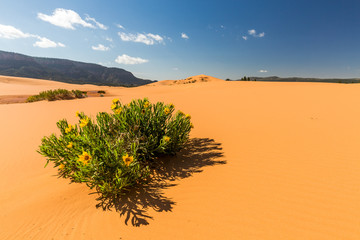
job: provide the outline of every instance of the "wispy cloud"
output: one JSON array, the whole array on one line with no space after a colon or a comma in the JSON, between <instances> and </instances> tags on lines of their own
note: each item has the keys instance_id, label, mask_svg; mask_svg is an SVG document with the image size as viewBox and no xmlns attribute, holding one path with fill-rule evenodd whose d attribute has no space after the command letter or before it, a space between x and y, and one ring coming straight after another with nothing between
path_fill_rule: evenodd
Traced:
<instances>
[{"instance_id":1,"label":"wispy cloud","mask_svg":"<svg viewBox=\"0 0 360 240\"><path fill-rule=\"evenodd\" d=\"M0 24L0 38L11 39L26 38L30 37L34 37L35 36L27 33L25 33L18 29L12 26L8 25L4 25Z\"/></svg>"},{"instance_id":2,"label":"wispy cloud","mask_svg":"<svg viewBox=\"0 0 360 240\"><path fill-rule=\"evenodd\" d=\"M105 37L105 41L106 40L110 42L113 42L113 39L109 37Z\"/></svg>"},{"instance_id":3,"label":"wispy cloud","mask_svg":"<svg viewBox=\"0 0 360 240\"><path fill-rule=\"evenodd\" d=\"M250 29L252 30L248 30L248 34L254 37L260 37L261 38L265 36L265 33L264 32L257 34L255 29Z\"/></svg>"},{"instance_id":4,"label":"wispy cloud","mask_svg":"<svg viewBox=\"0 0 360 240\"><path fill-rule=\"evenodd\" d=\"M119 56L115 59L115 63L116 62L120 64L130 65L139 64L145 63L149 61L150 60L140 58L138 57L131 57L125 54L124 54L120 56Z\"/></svg>"},{"instance_id":5,"label":"wispy cloud","mask_svg":"<svg viewBox=\"0 0 360 240\"><path fill-rule=\"evenodd\" d=\"M153 45L157 43L163 43L164 41L164 40L160 35L149 33L145 34L139 33L135 34L120 32L118 34L120 37L122 41L126 41L137 42L143 43L147 45Z\"/></svg>"},{"instance_id":6,"label":"wispy cloud","mask_svg":"<svg viewBox=\"0 0 360 240\"><path fill-rule=\"evenodd\" d=\"M259 70L260 73L267 73L269 71L265 70Z\"/></svg>"},{"instance_id":7,"label":"wispy cloud","mask_svg":"<svg viewBox=\"0 0 360 240\"><path fill-rule=\"evenodd\" d=\"M250 29L252 30L248 30L248 34L254 36L256 35L256 30L254 29Z\"/></svg>"},{"instance_id":8,"label":"wispy cloud","mask_svg":"<svg viewBox=\"0 0 360 240\"><path fill-rule=\"evenodd\" d=\"M246 40L249 38L246 36L242 36L243 39Z\"/></svg>"},{"instance_id":9,"label":"wispy cloud","mask_svg":"<svg viewBox=\"0 0 360 240\"><path fill-rule=\"evenodd\" d=\"M92 46L92 49L98 51L107 51L111 48L105 46L101 44L98 44L98 46Z\"/></svg>"},{"instance_id":10,"label":"wispy cloud","mask_svg":"<svg viewBox=\"0 0 360 240\"><path fill-rule=\"evenodd\" d=\"M26 33L25 33L18 29L12 26L8 25L4 25L0 24L0 38L9 39L31 38L35 38L39 40L32 45L35 47L45 48L58 47L65 47L65 45L59 42L57 43L49 39L34 34Z\"/></svg>"},{"instance_id":11,"label":"wispy cloud","mask_svg":"<svg viewBox=\"0 0 360 240\"><path fill-rule=\"evenodd\" d=\"M181 38L185 39L189 39L189 36L187 34L183 33L181 33Z\"/></svg>"},{"instance_id":12,"label":"wispy cloud","mask_svg":"<svg viewBox=\"0 0 360 240\"><path fill-rule=\"evenodd\" d=\"M36 41L33 45L34 47L47 48L64 47L65 47L65 45L61 43L57 43L51 40L44 37L36 37L40 40L38 41Z\"/></svg>"},{"instance_id":13,"label":"wispy cloud","mask_svg":"<svg viewBox=\"0 0 360 240\"><path fill-rule=\"evenodd\" d=\"M108 27L101 23L98 22L98 20L97 22L95 18L93 18L86 14L86 16L85 20L94 22L96 25L97 26L101 29L106 30L108 29Z\"/></svg>"},{"instance_id":14,"label":"wispy cloud","mask_svg":"<svg viewBox=\"0 0 360 240\"><path fill-rule=\"evenodd\" d=\"M124 28L121 24L116 24L117 27L121 29L125 30L125 26Z\"/></svg>"},{"instance_id":15,"label":"wispy cloud","mask_svg":"<svg viewBox=\"0 0 360 240\"><path fill-rule=\"evenodd\" d=\"M96 28L94 25L82 19L78 13L72 10L65 9L61 8L58 8L53 11L52 15L47 15L42 13L38 13L37 17L42 20L50 23L56 26L62 27L62 28L75 30L75 25L80 25L84 27L92 28Z\"/></svg>"}]
</instances>

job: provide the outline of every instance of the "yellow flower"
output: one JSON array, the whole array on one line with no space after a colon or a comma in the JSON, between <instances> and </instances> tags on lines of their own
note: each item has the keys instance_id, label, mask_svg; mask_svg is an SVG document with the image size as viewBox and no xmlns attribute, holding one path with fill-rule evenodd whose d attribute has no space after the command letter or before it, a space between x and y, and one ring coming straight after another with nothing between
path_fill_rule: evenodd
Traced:
<instances>
[{"instance_id":1,"label":"yellow flower","mask_svg":"<svg viewBox=\"0 0 360 240\"><path fill-rule=\"evenodd\" d=\"M114 110L114 111L116 114L120 114L122 110L121 106L120 108Z\"/></svg>"},{"instance_id":2,"label":"yellow flower","mask_svg":"<svg viewBox=\"0 0 360 240\"><path fill-rule=\"evenodd\" d=\"M64 164L60 164L59 167L60 170L64 169L65 165Z\"/></svg>"},{"instance_id":3,"label":"yellow flower","mask_svg":"<svg viewBox=\"0 0 360 240\"><path fill-rule=\"evenodd\" d=\"M89 121L88 117L81 119L80 122L80 127L82 127L82 128L86 126L87 126L87 125Z\"/></svg>"},{"instance_id":4,"label":"yellow flower","mask_svg":"<svg viewBox=\"0 0 360 240\"><path fill-rule=\"evenodd\" d=\"M117 108L117 104L112 104L111 107L112 111L113 110Z\"/></svg>"},{"instance_id":5,"label":"yellow flower","mask_svg":"<svg viewBox=\"0 0 360 240\"><path fill-rule=\"evenodd\" d=\"M77 117L81 116L80 115L79 111L77 111L76 114Z\"/></svg>"},{"instance_id":6,"label":"yellow flower","mask_svg":"<svg viewBox=\"0 0 360 240\"><path fill-rule=\"evenodd\" d=\"M174 108L175 107L173 103L170 103L169 107L170 105L170 108Z\"/></svg>"},{"instance_id":7,"label":"yellow flower","mask_svg":"<svg viewBox=\"0 0 360 240\"><path fill-rule=\"evenodd\" d=\"M179 109L178 114L181 115L186 115L181 111Z\"/></svg>"},{"instance_id":8,"label":"yellow flower","mask_svg":"<svg viewBox=\"0 0 360 240\"><path fill-rule=\"evenodd\" d=\"M190 127L193 128L194 128L194 126L191 122Z\"/></svg>"},{"instance_id":9,"label":"yellow flower","mask_svg":"<svg viewBox=\"0 0 360 240\"><path fill-rule=\"evenodd\" d=\"M112 102L114 104L118 103L119 101L119 99L115 98L117 99L113 99Z\"/></svg>"},{"instance_id":10,"label":"yellow flower","mask_svg":"<svg viewBox=\"0 0 360 240\"><path fill-rule=\"evenodd\" d=\"M127 154L122 157L123 161L124 162L126 166L128 166L132 163L134 159L133 160L133 156L128 156L128 154Z\"/></svg>"},{"instance_id":11,"label":"yellow flower","mask_svg":"<svg viewBox=\"0 0 360 240\"><path fill-rule=\"evenodd\" d=\"M144 108L148 108L150 104L147 100L144 104Z\"/></svg>"},{"instance_id":12,"label":"yellow flower","mask_svg":"<svg viewBox=\"0 0 360 240\"><path fill-rule=\"evenodd\" d=\"M185 118L187 119L191 119L191 115L187 114L186 114Z\"/></svg>"},{"instance_id":13,"label":"yellow flower","mask_svg":"<svg viewBox=\"0 0 360 240\"><path fill-rule=\"evenodd\" d=\"M131 106L129 102L127 105L127 107L130 107Z\"/></svg>"},{"instance_id":14,"label":"yellow flower","mask_svg":"<svg viewBox=\"0 0 360 240\"><path fill-rule=\"evenodd\" d=\"M68 124L68 127L65 129L65 133L68 133L72 131L73 127L72 125Z\"/></svg>"},{"instance_id":15,"label":"yellow flower","mask_svg":"<svg viewBox=\"0 0 360 240\"><path fill-rule=\"evenodd\" d=\"M73 142L70 142L67 146L67 148L71 149L73 146Z\"/></svg>"},{"instance_id":16,"label":"yellow flower","mask_svg":"<svg viewBox=\"0 0 360 240\"><path fill-rule=\"evenodd\" d=\"M87 152L83 151L82 155L80 155L78 161L84 163L82 164L87 165L90 160L91 162L91 158L92 158Z\"/></svg>"},{"instance_id":17,"label":"yellow flower","mask_svg":"<svg viewBox=\"0 0 360 240\"><path fill-rule=\"evenodd\" d=\"M169 142L170 141L170 137L166 136L163 137L165 138L163 138L165 142Z\"/></svg>"},{"instance_id":18,"label":"yellow flower","mask_svg":"<svg viewBox=\"0 0 360 240\"><path fill-rule=\"evenodd\" d=\"M164 112L167 116L170 112L170 110L167 106L164 110Z\"/></svg>"}]
</instances>

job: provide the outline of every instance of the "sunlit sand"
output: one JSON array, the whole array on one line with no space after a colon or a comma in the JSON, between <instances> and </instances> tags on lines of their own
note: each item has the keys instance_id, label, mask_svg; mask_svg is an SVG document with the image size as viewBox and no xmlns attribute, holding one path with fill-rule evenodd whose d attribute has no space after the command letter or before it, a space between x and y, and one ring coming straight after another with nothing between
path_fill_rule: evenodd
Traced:
<instances>
[{"instance_id":1,"label":"sunlit sand","mask_svg":"<svg viewBox=\"0 0 360 240\"><path fill-rule=\"evenodd\" d=\"M0 99L16 96L33 95L45 90L60 88L86 90L104 90L113 97L91 98L50 102L44 101L32 103L0 104L0 190L0 239L277 239L360 239L360 233L360 160L360 85L354 84L247 82L230 82L204 75L200 75L182 80L160 82L136 88L106 87L87 85L75 85L51 81L21 78L0 77ZM105 205L97 207L96 195L83 184L70 184L68 180L58 178L52 166L44 167L46 159L36 152L42 137L58 131L55 122L64 117L74 124L76 120L75 111L82 111L93 116L100 111L110 111L111 100L115 97L126 103L133 99L147 97L151 102L160 101L174 104L176 108L191 115L194 126L188 146L175 157L170 157L164 167L164 181L134 191L126 196L123 201L104 210Z\"/></svg>"}]
</instances>

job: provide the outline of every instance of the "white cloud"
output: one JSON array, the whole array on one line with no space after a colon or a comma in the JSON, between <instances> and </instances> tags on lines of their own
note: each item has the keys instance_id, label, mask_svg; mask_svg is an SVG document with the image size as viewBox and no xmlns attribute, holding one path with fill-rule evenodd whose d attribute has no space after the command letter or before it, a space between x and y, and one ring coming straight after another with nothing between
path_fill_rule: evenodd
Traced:
<instances>
[{"instance_id":1,"label":"white cloud","mask_svg":"<svg viewBox=\"0 0 360 240\"><path fill-rule=\"evenodd\" d=\"M181 33L181 38L185 39L189 39L188 35L184 33Z\"/></svg>"},{"instance_id":2,"label":"white cloud","mask_svg":"<svg viewBox=\"0 0 360 240\"><path fill-rule=\"evenodd\" d=\"M261 38L265 36L265 33L264 32L257 34L256 35L256 30L254 29L250 29L252 30L248 30L248 34L254 37L260 37Z\"/></svg>"},{"instance_id":3,"label":"white cloud","mask_svg":"<svg viewBox=\"0 0 360 240\"><path fill-rule=\"evenodd\" d=\"M34 47L47 48L64 47L65 47L65 45L61 43L57 43L48 39L44 37L36 37L40 40L38 41L36 41L33 45Z\"/></svg>"},{"instance_id":4,"label":"white cloud","mask_svg":"<svg viewBox=\"0 0 360 240\"><path fill-rule=\"evenodd\" d=\"M53 11L52 15L47 15L42 13L38 13L38 18L42 20L50 23L56 26L58 26L66 29L70 29L74 30L75 29L75 25L80 25L84 27L93 28L97 28L92 24L88 22L87 22L80 17L79 14L72 10L58 8Z\"/></svg>"},{"instance_id":5,"label":"white cloud","mask_svg":"<svg viewBox=\"0 0 360 240\"><path fill-rule=\"evenodd\" d=\"M256 36L256 30L254 29L250 29L252 30L248 30L248 34L254 36Z\"/></svg>"},{"instance_id":6,"label":"white cloud","mask_svg":"<svg viewBox=\"0 0 360 240\"><path fill-rule=\"evenodd\" d=\"M33 35L26 33L24 33L20 30L12 26L8 25L4 25L0 24L0 38L11 39L23 38L34 37Z\"/></svg>"},{"instance_id":7,"label":"white cloud","mask_svg":"<svg viewBox=\"0 0 360 240\"><path fill-rule=\"evenodd\" d=\"M47 38L32 34L22 32L22 31L12 26L8 25L4 25L0 24L0 38L10 39L29 38L37 38L38 40L32 45L35 47L45 48L56 47L64 47L66 46L62 43L57 43Z\"/></svg>"},{"instance_id":8,"label":"white cloud","mask_svg":"<svg viewBox=\"0 0 360 240\"><path fill-rule=\"evenodd\" d=\"M243 39L246 40L249 38L246 36L242 36Z\"/></svg>"},{"instance_id":9,"label":"white cloud","mask_svg":"<svg viewBox=\"0 0 360 240\"><path fill-rule=\"evenodd\" d=\"M107 37L104 39L110 42L113 42L113 39L108 37Z\"/></svg>"},{"instance_id":10,"label":"white cloud","mask_svg":"<svg viewBox=\"0 0 360 240\"><path fill-rule=\"evenodd\" d=\"M138 57L131 57L125 54L121 55L123 56L119 56L115 59L115 63L116 62L120 64L132 65L135 64L140 64L148 62L150 60L140 58Z\"/></svg>"},{"instance_id":11,"label":"white cloud","mask_svg":"<svg viewBox=\"0 0 360 240\"><path fill-rule=\"evenodd\" d=\"M163 42L163 38L159 35L155 35L155 34L148 33L147 36L155 40L155 41L162 42Z\"/></svg>"},{"instance_id":12,"label":"white cloud","mask_svg":"<svg viewBox=\"0 0 360 240\"><path fill-rule=\"evenodd\" d=\"M93 51L94 50L101 51L107 51L111 48L105 46L101 44L98 44L98 46L92 46Z\"/></svg>"},{"instance_id":13,"label":"white cloud","mask_svg":"<svg viewBox=\"0 0 360 240\"><path fill-rule=\"evenodd\" d=\"M109 28L103 24L102 24L98 22L97 22L95 18L91 18L90 16L86 14L86 16L85 20L94 22L96 25L97 26L101 29L106 30Z\"/></svg>"},{"instance_id":14,"label":"white cloud","mask_svg":"<svg viewBox=\"0 0 360 240\"><path fill-rule=\"evenodd\" d=\"M139 33L135 34L120 32L118 34L120 37L122 41L126 41L137 42L143 43L147 45L153 45L157 43L163 43L163 38L159 35L151 34L153 33L143 34Z\"/></svg>"},{"instance_id":15,"label":"white cloud","mask_svg":"<svg viewBox=\"0 0 360 240\"><path fill-rule=\"evenodd\" d=\"M259 70L260 73L267 73L269 71L265 70Z\"/></svg>"},{"instance_id":16,"label":"white cloud","mask_svg":"<svg viewBox=\"0 0 360 240\"><path fill-rule=\"evenodd\" d=\"M121 25L120 24L116 24L117 27L124 30L126 29Z\"/></svg>"}]
</instances>

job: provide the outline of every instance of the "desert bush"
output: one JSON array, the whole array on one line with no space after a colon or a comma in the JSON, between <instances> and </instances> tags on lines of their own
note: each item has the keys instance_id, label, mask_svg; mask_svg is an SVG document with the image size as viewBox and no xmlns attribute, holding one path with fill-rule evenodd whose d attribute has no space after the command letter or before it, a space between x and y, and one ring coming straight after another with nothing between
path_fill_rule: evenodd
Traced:
<instances>
[{"instance_id":1,"label":"desert bush","mask_svg":"<svg viewBox=\"0 0 360 240\"><path fill-rule=\"evenodd\" d=\"M74 90L70 91L65 89L55 89L57 90L53 90L43 91L38 94L39 95L34 95L27 98L26 102L32 102L46 100L51 101L68 99L81 98L87 97L86 96L86 92L83 92L79 90Z\"/></svg>"},{"instance_id":2,"label":"desert bush","mask_svg":"<svg viewBox=\"0 0 360 240\"><path fill-rule=\"evenodd\" d=\"M174 113L174 105L160 102L152 104L146 99L134 100L128 104L124 105L118 99L114 99L111 106L113 113L102 112L98 113L95 121L83 113L76 113L79 118L78 124L72 125L64 119L57 122L60 133L59 137L54 134L43 138L38 152L47 158L47 164L51 161L58 170L61 177L68 178L74 182L84 182L89 187L100 193L103 197L118 196L135 185L143 183L149 180L151 167L158 157L164 154L174 154L182 148L188 139L190 131L193 126L190 120L190 115L186 115L180 111Z\"/></svg>"},{"instance_id":3,"label":"desert bush","mask_svg":"<svg viewBox=\"0 0 360 240\"><path fill-rule=\"evenodd\" d=\"M100 90L96 92L100 94L105 94L105 91L104 90Z\"/></svg>"},{"instance_id":4,"label":"desert bush","mask_svg":"<svg viewBox=\"0 0 360 240\"><path fill-rule=\"evenodd\" d=\"M72 90L72 93L75 98L83 98L87 96L87 92L78 90Z\"/></svg>"}]
</instances>

